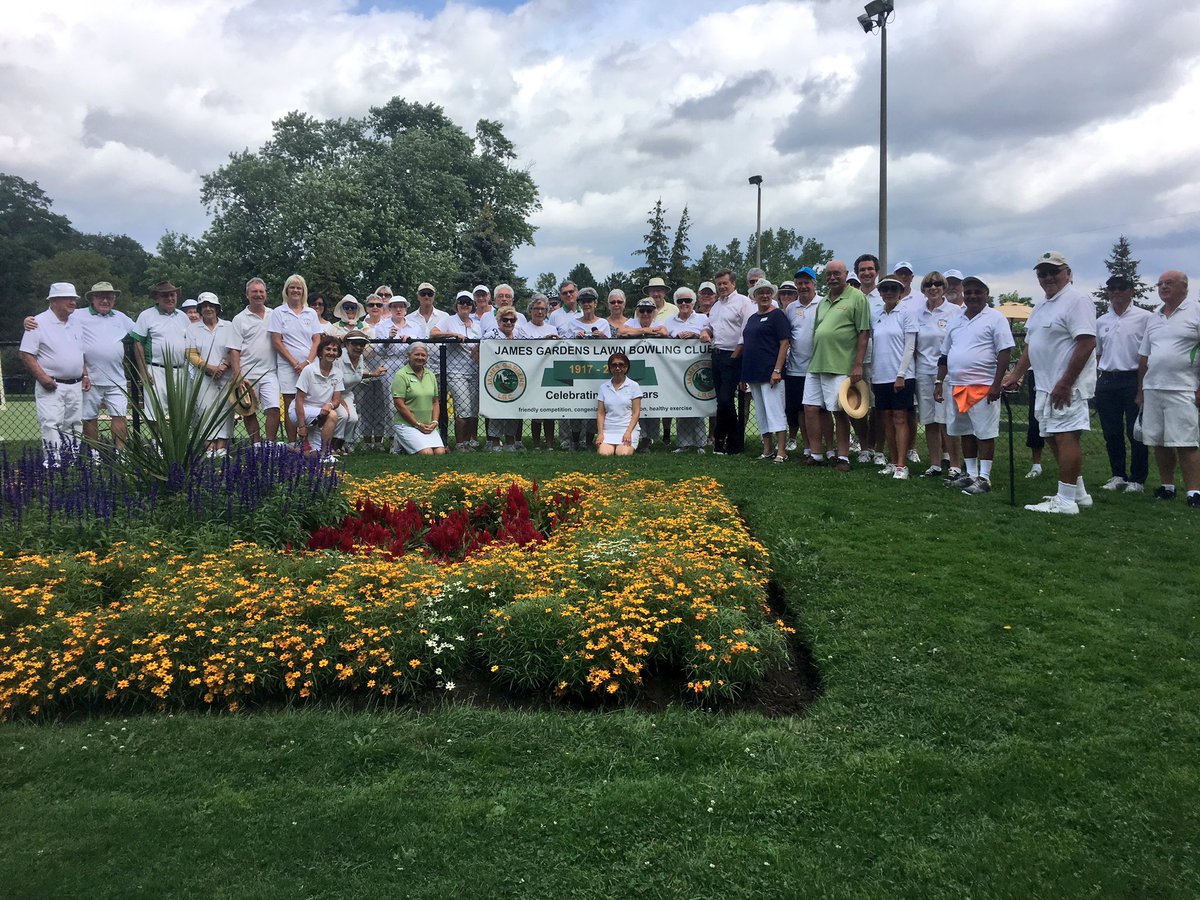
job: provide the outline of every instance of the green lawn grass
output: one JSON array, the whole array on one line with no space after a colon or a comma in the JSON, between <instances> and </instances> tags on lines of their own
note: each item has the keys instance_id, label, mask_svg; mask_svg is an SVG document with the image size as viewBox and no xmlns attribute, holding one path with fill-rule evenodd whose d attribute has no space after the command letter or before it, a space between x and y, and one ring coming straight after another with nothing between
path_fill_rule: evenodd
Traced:
<instances>
[{"instance_id":1,"label":"green lawn grass","mask_svg":"<svg viewBox=\"0 0 1200 900\"><path fill-rule=\"evenodd\" d=\"M1043 516L1007 506L1007 464L999 460L995 493L971 498L922 481L895 483L862 468L847 475L733 459L655 454L621 461L554 453L469 455L442 459L355 458L349 468L362 475L401 465L421 471L513 469L538 477L569 469L620 470L670 479L714 472L772 552L777 580L820 668L824 693L807 718L786 720L675 709L663 714L484 711L449 701L431 711L310 708L258 714L98 716L67 723L0 725L0 895L15 897L418 897L1179 896L1200 894L1200 714L1195 540L1200 515L1183 505L1096 491L1096 506L1076 518ZM1053 489L1053 465L1040 482L1018 482L1021 504ZM1095 487L1108 475L1094 452L1087 473Z\"/></svg>"}]
</instances>

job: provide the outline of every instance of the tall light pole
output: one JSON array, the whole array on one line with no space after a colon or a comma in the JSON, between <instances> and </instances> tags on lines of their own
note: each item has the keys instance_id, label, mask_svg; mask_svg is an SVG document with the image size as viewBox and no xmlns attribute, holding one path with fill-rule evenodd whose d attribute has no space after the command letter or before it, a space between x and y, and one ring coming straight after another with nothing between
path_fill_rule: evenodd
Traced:
<instances>
[{"instance_id":1,"label":"tall light pole","mask_svg":"<svg viewBox=\"0 0 1200 900\"><path fill-rule=\"evenodd\" d=\"M748 183L757 187L757 207L756 230L756 267L761 268L761 210L762 188L763 176L759 175L755 175L748 178Z\"/></svg>"},{"instance_id":2,"label":"tall light pole","mask_svg":"<svg viewBox=\"0 0 1200 900\"><path fill-rule=\"evenodd\" d=\"M880 127L879 176L879 229L878 252L881 273L888 272L887 255L887 50L886 25L894 10L894 0L874 0L866 5L864 14L858 16L858 21L866 34L878 29L881 35Z\"/></svg>"}]
</instances>

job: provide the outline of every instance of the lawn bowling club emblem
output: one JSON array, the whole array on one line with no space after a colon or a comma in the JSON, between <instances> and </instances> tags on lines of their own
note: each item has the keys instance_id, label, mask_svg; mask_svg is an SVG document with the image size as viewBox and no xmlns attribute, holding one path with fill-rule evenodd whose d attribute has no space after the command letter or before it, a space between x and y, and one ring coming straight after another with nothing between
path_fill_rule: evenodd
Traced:
<instances>
[{"instance_id":1,"label":"lawn bowling club emblem","mask_svg":"<svg viewBox=\"0 0 1200 900\"><path fill-rule=\"evenodd\" d=\"M697 361L687 368L684 378L685 388L691 396L697 400L706 401L714 399L716 395L712 375L711 362L707 359Z\"/></svg>"},{"instance_id":2,"label":"lawn bowling club emblem","mask_svg":"<svg viewBox=\"0 0 1200 900\"><path fill-rule=\"evenodd\" d=\"M527 383L526 375L522 369L514 363L509 361L501 361L494 364L487 370L484 380L484 385L487 392L494 400L501 402L512 402L521 397L525 390Z\"/></svg>"}]
</instances>

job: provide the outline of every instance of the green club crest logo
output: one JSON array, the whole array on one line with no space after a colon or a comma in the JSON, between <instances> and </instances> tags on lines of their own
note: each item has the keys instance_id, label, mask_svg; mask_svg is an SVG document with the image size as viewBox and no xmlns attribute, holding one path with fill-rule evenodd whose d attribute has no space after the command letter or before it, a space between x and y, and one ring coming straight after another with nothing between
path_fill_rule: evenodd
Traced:
<instances>
[{"instance_id":1,"label":"green club crest logo","mask_svg":"<svg viewBox=\"0 0 1200 900\"><path fill-rule=\"evenodd\" d=\"M706 401L714 399L716 395L712 374L711 362L707 359L695 361L687 370L684 376L684 384L689 395L698 400Z\"/></svg>"},{"instance_id":2,"label":"green club crest logo","mask_svg":"<svg viewBox=\"0 0 1200 900\"><path fill-rule=\"evenodd\" d=\"M527 380L524 371L515 363L508 361L501 361L492 365L485 374L484 385L490 397L500 402L512 402L521 397L527 387Z\"/></svg>"}]
</instances>

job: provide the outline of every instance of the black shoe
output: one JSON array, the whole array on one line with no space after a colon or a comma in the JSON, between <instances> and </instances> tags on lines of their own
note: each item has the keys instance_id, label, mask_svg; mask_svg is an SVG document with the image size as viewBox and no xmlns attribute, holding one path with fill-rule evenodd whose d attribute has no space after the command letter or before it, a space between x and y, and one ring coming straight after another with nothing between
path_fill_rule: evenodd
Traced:
<instances>
[{"instance_id":1,"label":"black shoe","mask_svg":"<svg viewBox=\"0 0 1200 900\"><path fill-rule=\"evenodd\" d=\"M1200 493L1195 495L1189 495L1187 499L1187 505L1191 508L1200 509Z\"/></svg>"},{"instance_id":2,"label":"black shoe","mask_svg":"<svg viewBox=\"0 0 1200 900\"><path fill-rule=\"evenodd\" d=\"M1161 486L1156 489L1153 495L1154 499L1159 500L1170 500L1174 499L1176 495L1176 491L1172 490L1168 490L1165 486Z\"/></svg>"}]
</instances>

